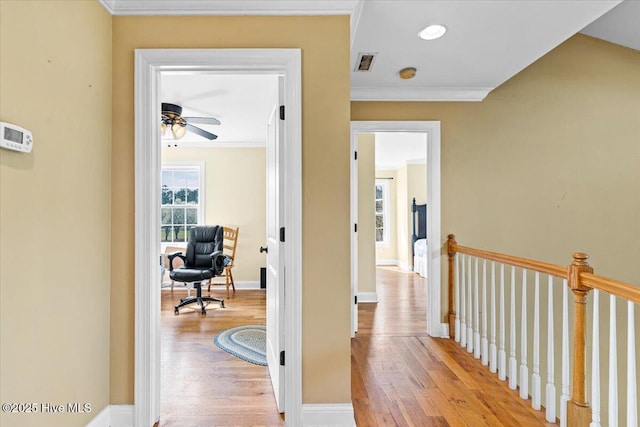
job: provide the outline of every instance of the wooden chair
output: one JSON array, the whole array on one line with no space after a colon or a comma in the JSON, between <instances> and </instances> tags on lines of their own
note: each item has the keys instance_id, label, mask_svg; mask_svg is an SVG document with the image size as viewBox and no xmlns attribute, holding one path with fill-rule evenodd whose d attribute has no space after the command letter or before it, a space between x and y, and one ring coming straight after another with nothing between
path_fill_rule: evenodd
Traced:
<instances>
[{"instance_id":1,"label":"wooden chair","mask_svg":"<svg viewBox=\"0 0 640 427\"><path fill-rule=\"evenodd\" d=\"M224 227L223 253L230 259L230 262L225 266L224 271L219 277L225 277L225 282L227 293L227 298L229 298L229 287L231 286L235 293L235 288L232 270L234 263L239 231L239 227L235 228ZM212 285L221 284L223 283L213 283L210 279L208 286L208 291L209 293Z\"/></svg>"}]
</instances>

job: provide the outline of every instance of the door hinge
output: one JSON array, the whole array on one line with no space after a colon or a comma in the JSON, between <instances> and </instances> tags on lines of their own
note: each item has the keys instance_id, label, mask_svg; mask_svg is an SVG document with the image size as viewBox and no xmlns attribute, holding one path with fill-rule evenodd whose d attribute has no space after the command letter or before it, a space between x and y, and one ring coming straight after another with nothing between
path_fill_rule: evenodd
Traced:
<instances>
[{"instance_id":1,"label":"door hinge","mask_svg":"<svg viewBox=\"0 0 640 427\"><path fill-rule=\"evenodd\" d=\"M354 224L354 232L357 232L358 231L358 227L357 224L358 223Z\"/></svg>"},{"instance_id":2,"label":"door hinge","mask_svg":"<svg viewBox=\"0 0 640 427\"><path fill-rule=\"evenodd\" d=\"M280 364L281 366L285 366L285 351L281 351L280 354Z\"/></svg>"},{"instance_id":3,"label":"door hinge","mask_svg":"<svg viewBox=\"0 0 640 427\"><path fill-rule=\"evenodd\" d=\"M358 305L356 304L358 304L358 298L356 294L354 297L354 304Z\"/></svg>"},{"instance_id":4,"label":"door hinge","mask_svg":"<svg viewBox=\"0 0 640 427\"><path fill-rule=\"evenodd\" d=\"M357 151L354 151L354 160L357 160L358 156L357 155Z\"/></svg>"},{"instance_id":5,"label":"door hinge","mask_svg":"<svg viewBox=\"0 0 640 427\"><path fill-rule=\"evenodd\" d=\"M286 228L282 227L280 229L280 242L285 242L285 229Z\"/></svg>"},{"instance_id":6,"label":"door hinge","mask_svg":"<svg viewBox=\"0 0 640 427\"><path fill-rule=\"evenodd\" d=\"M283 105L282 104L279 108L279 115L281 120L285 120L285 106Z\"/></svg>"}]
</instances>

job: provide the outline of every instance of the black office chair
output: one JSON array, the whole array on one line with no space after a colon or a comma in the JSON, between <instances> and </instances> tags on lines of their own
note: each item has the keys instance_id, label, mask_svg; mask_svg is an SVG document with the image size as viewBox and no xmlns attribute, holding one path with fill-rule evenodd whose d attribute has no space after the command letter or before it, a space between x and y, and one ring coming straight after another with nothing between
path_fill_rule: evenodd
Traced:
<instances>
[{"instance_id":1,"label":"black office chair","mask_svg":"<svg viewBox=\"0 0 640 427\"><path fill-rule=\"evenodd\" d=\"M201 314L206 314L206 307L205 302L220 302L220 307L224 309L224 301L208 296L202 296L201 283L221 274L224 270L223 237L223 226L197 226L190 229L190 234L186 249L186 255L181 252L169 254L169 275L172 281L182 282L186 284L193 283L196 289L196 295L181 299L179 304L175 306L174 313L179 315L179 308L196 302L201 310ZM184 265L174 269L173 260L177 257L183 260Z\"/></svg>"}]
</instances>

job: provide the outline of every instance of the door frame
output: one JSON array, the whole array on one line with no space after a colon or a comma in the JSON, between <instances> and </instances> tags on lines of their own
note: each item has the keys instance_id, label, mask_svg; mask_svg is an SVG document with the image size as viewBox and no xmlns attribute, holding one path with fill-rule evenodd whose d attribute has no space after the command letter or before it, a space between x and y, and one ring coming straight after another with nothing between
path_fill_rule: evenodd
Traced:
<instances>
[{"instance_id":1,"label":"door frame","mask_svg":"<svg viewBox=\"0 0 640 427\"><path fill-rule=\"evenodd\" d=\"M351 121L351 154L356 149L357 145L356 135L363 133L388 132L400 132L423 133L427 135L426 151L427 167L427 239L429 243L428 248L428 279L426 283L427 309L426 328L428 334L434 337L449 337L448 325L442 321L441 294L441 256L442 244L441 219L441 144L440 121ZM353 324L357 316L357 304L354 303L357 290L357 261L358 243L357 234L352 228L351 237L351 277L352 337L358 326ZM355 163L352 159L351 190L352 200L351 219L353 224L357 223L357 209L353 209L357 204L358 191L357 186L357 168L354 173Z\"/></svg>"},{"instance_id":2,"label":"door frame","mask_svg":"<svg viewBox=\"0 0 640 427\"><path fill-rule=\"evenodd\" d=\"M214 71L224 73L270 73L284 75L286 104L284 170L285 182L284 203L287 240L282 259L286 266L285 281L289 285L285 296L286 354L285 394L287 425L299 425L302 405L302 373L301 364L302 350L302 202L301 53L300 49L135 49L135 66L135 254L135 351L134 384L135 426L151 427L160 417L160 285L160 270L158 264L160 213L159 191L161 158L160 129L157 120L160 116L160 72L172 70Z\"/></svg>"}]
</instances>

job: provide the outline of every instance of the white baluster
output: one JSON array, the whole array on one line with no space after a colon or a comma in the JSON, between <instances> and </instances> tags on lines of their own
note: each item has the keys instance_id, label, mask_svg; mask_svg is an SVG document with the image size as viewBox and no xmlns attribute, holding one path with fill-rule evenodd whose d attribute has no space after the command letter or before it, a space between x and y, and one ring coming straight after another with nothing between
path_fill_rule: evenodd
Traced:
<instances>
[{"instance_id":1,"label":"white baluster","mask_svg":"<svg viewBox=\"0 0 640 427\"><path fill-rule=\"evenodd\" d=\"M492 262L491 267L491 310L490 325L491 329L490 334L489 357L489 362L490 372L495 373L497 372L497 357L496 334L496 291L495 287L496 283L495 278L495 262Z\"/></svg>"},{"instance_id":2,"label":"white baluster","mask_svg":"<svg viewBox=\"0 0 640 427\"><path fill-rule=\"evenodd\" d=\"M515 267L511 266L511 286L510 309L510 345L509 368L509 387L514 391L517 387L517 370L516 347L516 324L515 291Z\"/></svg>"},{"instance_id":3,"label":"white baluster","mask_svg":"<svg viewBox=\"0 0 640 427\"><path fill-rule=\"evenodd\" d=\"M528 377L529 375L527 363L527 288L527 270L523 268L522 287L521 330L521 353L520 376L520 397L523 399L528 399Z\"/></svg>"},{"instance_id":4,"label":"white baluster","mask_svg":"<svg viewBox=\"0 0 640 427\"><path fill-rule=\"evenodd\" d=\"M505 316L505 303L504 264L501 264L500 269L500 293L499 326L499 332L500 336L499 340L498 363L498 376L501 381L506 381L506 361L505 338L506 333Z\"/></svg>"},{"instance_id":5,"label":"white baluster","mask_svg":"<svg viewBox=\"0 0 640 427\"><path fill-rule=\"evenodd\" d=\"M479 302L479 258L475 257L475 269L474 292L474 356L476 359L480 358L480 337Z\"/></svg>"},{"instance_id":6,"label":"white baluster","mask_svg":"<svg viewBox=\"0 0 640 427\"><path fill-rule=\"evenodd\" d=\"M548 339L547 346L547 360L548 374L546 388L546 419L548 422L555 423L556 419L556 389L554 383L554 312L553 281L553 276L549 275L548 278L548 328L547 335Z\"/></svg>"},{"instance_id":7,"label":"white baluster","mask_svg":"<svg viewBox=\"0 0 640 427\"><path fill-rule=\"evenodd\" d=\"M460 344L462 348L466 347L467 341L466 309L466 265L465 261L467 256L460 254L461 258L461 269L460 304L460 317L461 321L460 326Z\"/></svg>"},{"instance_id":8,"label":"white baluster","mask_svg":"<svg viewBox=\"0 0 640 427\"><path fill-rule=\"evenodd\" d=\"M540 307L539 284L539 272L535 272L534 289L534 304L533 337L533 362L532 385L532 407L536 410L541 410L541 388L540 365Z\"/></svg>"},{"instance_id":9,"label":"white baluster","mask_svg":"<svg viewBox=\"0 0 640 427\"><path fill-rule=\"evenodd\" d=\"M608 425L611 427L618 427L618 410L619 406L618 399L618 388L617 349L617 329L616 302L616 298L614 295L610 295L609 346L609 383L608 410Z\"/></svg>"},{"instance_id":10,"label":"white baluster","mask_svg":"<svg viewBox=\"0 0 640 427\"><path fill-rule=\"evenodd\" d=\"M485 258L483 261L482 284L482 323L481 350L481 363L486 366L488 363L488 348L487 325L487 287L486 266L487 262Z\"/></svg>"},{"instance_id":11,"label":"white baluster","mask_svg":"<svg viewBox=\"0 0 640 427\"><path fill-rule=\"evenodd\" d=\"M634 317L634 304L629 300L627 303L628 307L627 355L627 362L628 366L627 371L627 427L638 427L638 418L637 414L638 410L638 402L636 378L635 330Z\"/></svg>"},{"instance_id":12,"label":"white baluster","mask_svg":"<svg viewBox=\"0 0 640 427\"><path fill-rule=\"evenodd\" d=\"M569 390L569 380L570 376L569 363L570 354L569 353L569 339L568 316L568 284L565 278L563 282L562 315L562 353L561 357L562 367L562 372L560 408L560 427L567 427L567 404L570 399Z\"/></svg>"},{"instance_id":13,"label":"white baluster","mask_svg":"<svg viewBox=\"0 0 640 427\"><path fill-rule=\"evenodd\" d=\"M454 327L455 331L454 336L454 341L460 343L460 282L460 260L461 254L455 254L455 279L454 283L455 313Z\"/></svg>"},{"instance_id":14,"label":"white baluster","mask_svg":"<svg viewBox=\"0 0 640 427\"><path fill-rule=\"evenodd\" d=\"M594 288L593 297L593 310L592 343L592 352L591 387L592 423L590 423L590 427L600 427L600 376L599 343L599 290Z\"/></svg>"},{"instance_id":15,"label":"white baluster","mask_svg":"<svg viewBox=\"0 0 640 427\"><path fill-rule=\"evenodd\" d=\"M468 260L467 281L468 291L467 306L468 304L467 329L467 351L472 354L473 351L474 338L473 333L473 301L472 288L473 290L472 278L471 257L469 257Z\"/></svg>"}]
</instances>

